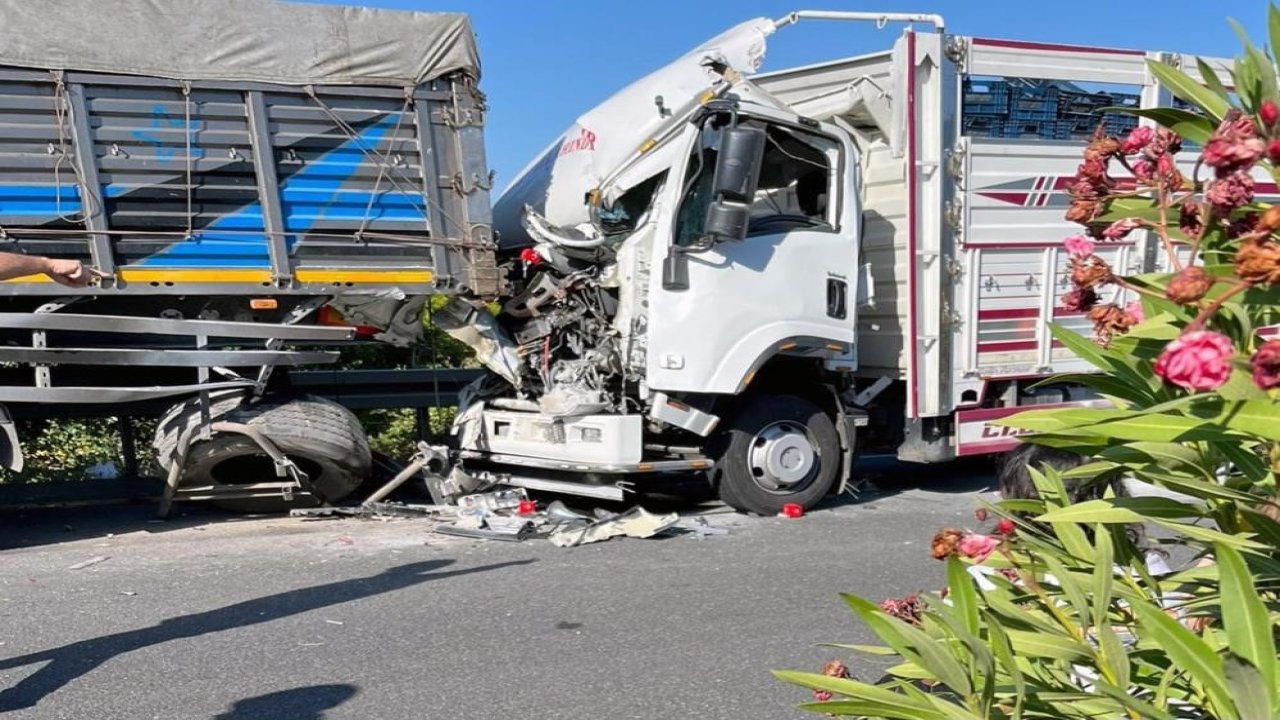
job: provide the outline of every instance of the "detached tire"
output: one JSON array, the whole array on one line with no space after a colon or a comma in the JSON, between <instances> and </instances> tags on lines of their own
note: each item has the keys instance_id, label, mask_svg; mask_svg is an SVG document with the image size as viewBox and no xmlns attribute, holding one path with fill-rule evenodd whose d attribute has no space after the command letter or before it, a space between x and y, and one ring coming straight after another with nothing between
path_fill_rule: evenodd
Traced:
<instances>
[{"instance_id":1,"label":"detached tire","mask_svg":"<svg viewBox=\"0 0 1280 720\"><path fill-rule=\"evenodd\" d=\"M715 442L716 466L712 474L721 500L736 510L764 515L776 515L788 503L801 504L806 510L816 505L829 493L836 480L841 464L841 450L838 433L831 419L817 406L806 399L790 395L757 395L746 398Z\"/></svg>"},{"instance_id":2,"label":"detached tire","mask_svg":"<svg viewBox=\"0 0 1280 720\"><path fill-rule=\"evenodd\" d=\"M247 424L258 428L290 459L307 474L316 492L315 496L298 491L290 502L278 497L211 501L215 506L239 512L275 512L339 501L354 492L370 474L372 460L367 438L357 418L343 406L321 398L303 396L288 400L267 400L252 404L230 398L214 398L215 420ZM244 435L225 433L191 445L184 471L184 484L229 487L276 480L273 461L254 441ZM158 427L155 443L159 464L167 471L172 463L180 433L200 420L198 400L171 409Z\"/></svg>"}]
</instances>

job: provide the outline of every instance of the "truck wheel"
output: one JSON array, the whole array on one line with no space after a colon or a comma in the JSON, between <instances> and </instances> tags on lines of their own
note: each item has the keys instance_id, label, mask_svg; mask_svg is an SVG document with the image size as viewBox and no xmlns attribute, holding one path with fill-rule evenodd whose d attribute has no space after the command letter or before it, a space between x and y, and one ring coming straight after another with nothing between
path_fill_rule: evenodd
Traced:
<instances>
[{"instance_id":1,"label":"truck wheel","mask_svg":"<svg viewBox=\"0 0 1280 720\"><path fill-rule=\"evenodd\" d=\"M217 419L260 427L265 435L308 475L319 497L297 493L290 502L278 497L211 501L216 506L240 512L277 512L296 507L308 507L345 498L358 488L370 472L372 460L367 438L357 418L340 404L312 396L304 396L286 401L265 401L251 405L243 404L221 415ZM249 437L228 433L191 445L184 474L184 485L230 486L274 481L276 477L271 459ZM178 435L192 420L186 416L194 413L194 423L199 421L198 403L186 403L177 413L176 421L161 423L155 442L159 463L167 471L176 449Z\"/></svg>"},{"instance_id":2,"label":"truck wheel","mask_svg":"<svg viewBox=\"0 0 1280 720\"><path fill-rule=\"evenodd\" d=\"M838 435L832 420L818 407L806 399L789 395L758 395L748 397L718 438L716 455L717 462L713 475L721 500L737 510L764 515L776 515L787 503L796 503L808 509L820 502L831 490L841 466L841 449Z\"/></svg>"}]
</instances>

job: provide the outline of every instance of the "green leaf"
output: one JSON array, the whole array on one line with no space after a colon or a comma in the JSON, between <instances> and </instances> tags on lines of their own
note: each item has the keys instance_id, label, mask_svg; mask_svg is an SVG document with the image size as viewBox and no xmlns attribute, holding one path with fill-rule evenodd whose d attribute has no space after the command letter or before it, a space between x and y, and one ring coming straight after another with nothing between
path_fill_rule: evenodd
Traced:
<instances>
[{"instance_id":1,"label":"green leaf","mask_svg":"<svg viewBox=\"0 0 1280 720\"><path fill-rule=\"evenodd\" d=\"M877 656L898 656L897 652L890 647L856 644L834 643L821 643L819 647L842 649Z\"/></svg>"},{"instance_id":2,"label":"green leaf","mask_svg":"<svg viewBox=\"0 0 1280 720\"><path fill-rule=\"evenodd\" d=\"M888 714L883 717L914 719L945 720L947 716L925 703L921 703L903 694L851 679L835 678L815 673L808 673L792 671L773 671L774 676L785 682L814 690L823 690L844 696L878 704L896 714Z\"/></svg>"},{"instance_id":3,"label":"green leaf","mask_svg":"<svg viewBox=\"0 0 1280 720\"><path fill-rule=\"evenodd\" d=\"M1026 657L1040 657L1073 662L1087 660L1091 657L1090 649L1080 641L1061 635L1042 632L1031 632L1009 628L1006 632L1015 655Z\"/></svg>"},{"instance_id":4,"label":"green leaf","mask_svg":"<svg viewBox=\"0 0 1280 720\"><path fill-rule=\"evenodd\" d=\"M1113 591L1114 579L1114 550L1110 534L1106 528L1100 526L1095 528L1096 564L1093 571L1093 621L1096 626L1103 626L1107 621Z\"/></svg>"},{"instance_id":5,"label":"green leaf","mask_svg":"<svg viewBox=\"0 0 1280 720\"><path fill-rule=\"evenodd\" d=\"M1085 590L1080 583L1066 567L1050 554L1044 554L1041 558L1049 573L1053 575L1056 583L1075 610L1081 624L1087 624L1090 611L1090 607Z\"/></svg>"},{"instance_id":6,"label":"green leaf","mask_svg":"<svg viewBox=\"0 0 1280 720\"><path fill-rule=\"evenodd\" d=\"M1273 713L1275 689L1274 683L1268 683L1261 672L1254 666L1233 654L1228 654L1224 659L1224 674L1234 702L1241 719L1276 717Z\"/></svg>"},{"instance_id":7,"label":"green leaf","mask_svg":"<svg viewBox=\"0 0 1280 720\"><path fill-rule=\"evenodd\" d=\"M1276 81L1274 67L1270 59L1253 44L1246 31L1236 20L1228 18L1228 22L1232 25L1245 48L1245 57L1249 67L1249 74L1254 90L1253 102L1249 105L1249 109L1256 113L1263 99L1274 99L1277 95Z\"/></svg>"},{"instance_id":8,"label":"green leaf","mask_svg":"<svg viewBox=\"0 0 1280 720\"><path fill-rule=\"evenodd\" d=\"M1132 668L1127 650L1108 622L1104 622L1096 626L1102 663L1119 687L1128 687L1131 683Z\"/></svg>"},{"instance_id":9,"label":"green leaf","mask_svg":"<svg viewBox=\"0 0 1280 720\"><path fill-rule=\"evenodd\" d=\"M1252 436L1274 440L1280 440L1280 406L1269 400L1247 400L1241 401L1224 402L1214 421L1229 429L1237 430Z\"/></svg>"},{"instance_id":10,"label":"green leaf","mask_svg":"<svg viewBox=\"0 0 1280 720\"><path fill-rule=\"evenodd\" d=\"M1039 522L1059 523L1063 522L1082 523L1125 524L1145 522L1157 518L1198 518L1204 515L1203 510L1193 505L1162 497L1121 497L1087 501L1053 510L1036 518Z\"/></svg>"},{"instance_id":11,"label":"green leaf","mask_svg":"<svg viewBox=\"0 0 1280 720\"><path fill-rule=\"evenodd\" d=\"M801 704L800 708L808 712L827 715L890 718L896 720L930 720L973 716L967 713L963 716L947 714L932 708L927 711L864 700L834 700L826 702L812 702ZM957 711L961 710L957 705Z\"/></svg>"},{"instance_id":12,"label":"green leaf","mask_svg":"<svg viewBox=\"0 0 1280 720\"><path fill-rule=\"evenodd\" d=\"M1280 73L1280 55L1276 55L1280 52L1280 11L1274 3L1269 3L1268 18L1268 33L1271 56L1277 60L1272 66Z\"/></svg>"},{"instance_id":13,"label":"green leaf","mask_svg":"<svg viewBox=\"0 0 1280 720\"><path fill-rule=\"evenodd\" d=\"M967 673L945 647L918 628L890 616L873 603L857 596L844 594L843 599L881 639L893 647L905 659L915 662L933 673L939 681L953 691L963 696L971 695L973 690Z\"/></svg>"},{"instance_id":14,"label":"green leaf","mask_svg":"<svg viewBox=\"0 0 1280 720\"><path fill-rule=\"evenodd\" d=\"M1148 61L1148 67L1159 83L1170 89L1175 96L1204 110L1211 118L1220 121L1231 106L1226 100L1180 71L1158 61Z\"/></svg>"},{"instance_id":15,"label":"green leaf","mask_svg":"<svg viewBox=\"0 0 1280 720\"><path fill-rule=\"evenodd\" d=\"M1197 57L1196 62L1204 84L1209 89L1223 99L1229 101L1229 93L1223 84L1218 74L1206 61L1201 58Z\"/></svg>"},{"instance_id":16,"label":"green leaf","mask_svg":"<svg viewBox=\"0 0 1280 720\"><path fill-rule=\"evenodd\" d=\"M1184 523L1180 523L1157 518L1150 518L1150 521L1161 526L1175 531L1189 538L1208 543L1220 543L1239 549L1262 550L1269 550L1268 546L1241 536L1228 534L1215 530Z\"/></svg>"},{"instance_id":17,"label":"green leaf","mask_svg":"<svg viewBox=\"0 0 1280 720\"><path fill-rule=\"evenodd\" d=\"M1139 602L1131 607L1139 619L1141 630L1155 640L1173 663L1182 669L1204 690L1219 720L1236 717L1225 677L1221 660L1206 643L1161 610L1150 604Z\"/></svg>"},{"instance_id":18,"label":"green leaf","mask_svg":"<svg viewBox=\"0 0 1280 720\"><path fill-rule=\"evenodd\" d=\"M1276 652L1268 609L1258 594L1251 573L1238 551L1226 545L1220 544L1214 547L1220 574L1222 618L1228 645L1232 652L1255 667L1269 690L1266 703L1268 707L1275 705L1277 699Z\"/></svg>"},{"instance_id":19,"label":"green leaf","mask_svg":"<svg viewBox=\"0 0 1280 720\"><path fill-rule=\"evenodd\" d=\"M998 618L988 612L982 611L986 620L991 646L994 653L1004 671L1013 683L1015 691L1015 709L1011 720L1021 720L1023 703L1026 695L1026 682L1021 670L1013 653L1012 646Z\"/></svg>"},{"instance_id":20,"label":"green leaf","mask_svg":"<svg viewBox=\"0 0 1280 720\"><path fill-rule=\"evenodd\" d=\"M964 628L969 634L977 636L979 632L979 600L972 576L967 572L966 566L955 556L948 558L947 567L947 574L949 594L948 599L950 599L960 616Z\"/></svg>"},{"instance_id":21,"label":"green leaf","mask_svg":"<svg viewBox=\"0 0 1280 720\"><path fill-rule=\"evenodd\" d=\"M1140 109L1120 107L1101 108L1098 112L1110 112L1121 113L1148 118L1173 131L1187 140L1204 145L1217 127L1213 122L1201 115L1184 110L1169 108L1160 108Z\"/></svg>"}]
</instances>

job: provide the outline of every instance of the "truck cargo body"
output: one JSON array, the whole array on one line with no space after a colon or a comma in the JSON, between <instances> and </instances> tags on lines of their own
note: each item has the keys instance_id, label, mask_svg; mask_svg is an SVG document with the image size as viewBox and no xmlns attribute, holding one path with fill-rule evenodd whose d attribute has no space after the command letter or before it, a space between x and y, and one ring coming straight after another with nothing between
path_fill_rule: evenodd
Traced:
<instances>
[{"instance_id":1,"label":"truck cargo body","mask_svg":"<svg viewBox=\"0 0 1280 720\"><path fill-rule=\"evenodd\" d=\"M483 137L486 110L474 37L466 16L247 0L164 3L136 0L91 4L0 0L0 251L81 260L98 278L89 288L68 288L41 274L0 282L0 395L19 416L25 403L114 404L199 396L197 404L175 406L174 428L195 417L203 427L199 439L210 441L210 393L231 391L245 403L286 404L293 395L269 398L290 366L332 363L353 334L406 347L421 340L424 303L431 294L497 295L502 285L495 263ZM334 422L342 438L329 448L353 485L368 468L368 443L350 415L309 401L271 411L281 426L315 410ZM162 466L171 466L178 437L157 437ZM342 456L344 442L361 452Z\"/></svg>"},{"instance_id":2,"label":"truck cargo body","mask_svg":"<svg viewBox=\"0 0 1280 720\"><path fill-rule=\"evenodd\" d=\"M1092 368L1050 337L1049 322L1088 337L1094 330L1084 314L1063 309L1060 298L1070 289L1063 239L1082 230L1063 219L1083 146L1098 126L1121 137L1140 121L1102 108L1168 106L1173 98L1147 71L1146 61L1190 63L1179 55L981 39L909 30L883 52L755 76L767 36L801 18L878 19L862 13L802 13L781 19L744 22L584 115L513 183L494 208L503 245L532 247L516 307L498 318L519 346L500 369L512 385L478 387L458 426L465 456L488 477L585 484L592 493L639 488L661 472L708 467L725 500L745 511L774 512L787 500L810 504L848 480L854 450L895 452L903 460L929 462L1010 449L1018 438L993 422L1027 408L1103 402L1081 385L1047 379ZM1158 270L1157 238L1139 232L1099 245L1098 255L1122 274ZM616 307L610 327L590 331L572 319ZM743 167L755 168L758 184L721 188L716 174L745 178ZM707 214L694 206L704 180L715 187ZM1111 288L1099 302L1124 304L1131 299ZM757 156L725 148L748 145L763 136ZM1225 77L1227 63L1209 60Z\"/></svg>"},{"instance_id":3,"label":"truck cargo body","mask_svg":"<svg viewBox=\"0 0 1280 720\"><path fill-rule=\"evenodd\" d=\"M40 274L0 282L0 313L31 312L57 297L60 312L177 319L365 325L388 341L409 345L419 334L423 299L434 293L496 294L500 286L493 259L483 137L484 105L473 38L465 17L240 0L225 0L167 9L138 0L113 4L109 12L87 12L75 5L3 2L5 50L0 51L0 233L4 251L81 260L101 277L89 288L69 289ZM173 343L134 335L133 342Z\"/></svg>"}]
</instances>

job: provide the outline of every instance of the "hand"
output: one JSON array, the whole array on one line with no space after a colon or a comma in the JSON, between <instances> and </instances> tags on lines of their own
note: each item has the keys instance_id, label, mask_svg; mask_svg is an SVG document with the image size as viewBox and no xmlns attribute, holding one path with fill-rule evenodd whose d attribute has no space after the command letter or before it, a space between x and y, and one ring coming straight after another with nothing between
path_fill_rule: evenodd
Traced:
<instances>
[{"instance_id":1,"label":"hand","mask_svg":"<svg viewBox=\"0 0 1280 720\"><path fill-rule=\"evenodd\" d=\"M45 274L58 283L70 287L85 287L95 275L78 260L58 259L47 259Z\"/></svg>"}]
</instances>

